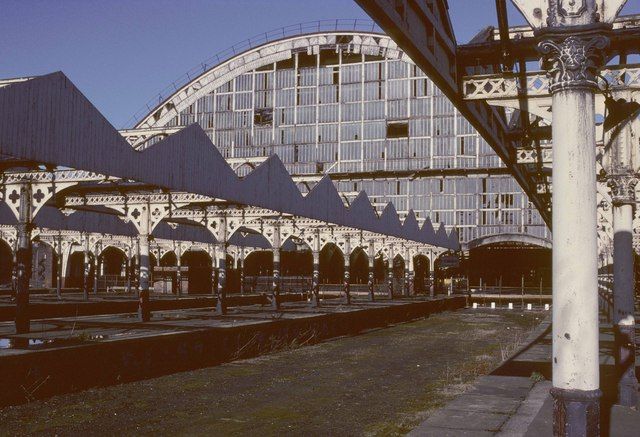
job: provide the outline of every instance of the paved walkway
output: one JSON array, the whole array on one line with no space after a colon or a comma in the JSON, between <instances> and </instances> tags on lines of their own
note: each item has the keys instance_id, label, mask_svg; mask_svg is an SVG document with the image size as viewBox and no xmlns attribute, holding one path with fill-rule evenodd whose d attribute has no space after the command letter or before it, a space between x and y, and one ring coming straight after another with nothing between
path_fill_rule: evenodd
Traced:
<instances>
[{"instance_id":1,"label":"paved walkway","mask_svg":"<svg viewBox=\"0 0 640 437\"><path fill-rule=\"evenodd\" d=\"M471 389L446 405L431 416L408 435L414 436L506 436L510 437L552 435L552 401L549 391L551 387L551 326L549 317L530 335L525 344L514 356L488 376L479 378ZM613 336L611 324L601 322L601 335L600 339L602 386L603 391L601 427L603 436L637 436L640 428L640 412L612 405L612 389L615 385L611 379L613 363Z\"/></svg>"}]
</instances>

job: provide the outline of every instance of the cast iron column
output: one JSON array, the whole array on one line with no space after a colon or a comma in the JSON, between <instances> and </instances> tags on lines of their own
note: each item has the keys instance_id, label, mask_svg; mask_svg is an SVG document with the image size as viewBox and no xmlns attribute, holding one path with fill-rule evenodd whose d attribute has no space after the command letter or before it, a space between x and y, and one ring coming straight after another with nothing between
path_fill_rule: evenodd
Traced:
<instances>
[{"instance_id":1,"label":"cast iron column","mask_svg":"<svg viewBox=\"0 0 640 437\"><path fill-rule=\"evenodd\" d=\"M239 288L240 286L240 294L243 295L244 293L244 249L242 246L239 251L240 257L238 261L238 266L240 283Z\"/></svg>"},{"instance_id":2,"label":"cast iron column","mask_svg":"<svg viewBox=\"0 0 640 437\"><path fill-rule=\"evenodd\" d=\"M412 295L413 284L414 278L414 263L413 258L408 250L406 251L405 270L405 296L408 297Z\"/></svg>"},{"instance_id":3,"label":"cast iron column","mask_svg":"<svg viewBox=\"0 0 640 437\"><path fill-rule=\"evenodd\" d=\"M618 385L617 404L629 407L636 407L638 402L638 386L635 371L636 362L635 355L635 329L634 300L634 270L633 247L633 210L635 203L635 187L638 181L631 175L617 175L610 178L609 185L612 191L614 244L613 261L614 279L614 315L613 319L615 340L615 351L616 374Z\"/></svg>"},{"instance_id":4,"label":"cast iron column","mask_svg":"<svg viewBox=\"0 0 640 437\"><path fill-rule=\"evenodd\" d=\"M131 291L131 285L132 263L132 251L133 239L130 240L130 245L128 246L127 255L125 262L126 287L126 292L128 295Z\"/></svg>"},{"instance_id":5,"label":"cast iron column","mask_svg":"<svg viewBox=\"0 0 640 437\"><path fill-rule=\"evenodd\" d=\"M430 250L429 265L429 296L432 300L435 296L436 281L435 270L435 260L434 258L435 254L431 251Z\"/></svg>"},{"instance_id":6,"label":"cast iron column","mask_svg":"<svg viewBox=\"0 0 640 437\"><path fill-rule=\"evenodd\" d=\"M599 333L597 268L598 264L597 235L595 111L594 94L598 87L596 75L603 61L603 50L608 46L608 39L603 34L610 26L596 24L565 27L559 23L567 17L558 17L550 9L549 27L537 33L542 39L538 47L550 80L549 88L552 96L553 182L553 337L553 386L551 393L554 399L554 434L558 436L599 436ZM595 10L592 0L584 0ZM561 9L557 9L557 14L562 15Z\"/></svg>"},{"instance_id":7,"label":"cast iron column","mask_svg":"<svg viewBox=\"0 0 640 437\"><path fill-rule=\"evenodd\" d=\"M99 256L101 250L101 246L98 242L95 249L95 253L93 261L94 271L93 292L96 296L98 294L99 278L101 264Z\"/></svg>"},{"instance_id":8,"label":"cast iron column","mask_svg":"<svg viewBox=\"0 0 640 437\"><path fill-rule=\"evenodd\" d=\"M393 299L394 287L394 257L393 248L391 248L389 252L389 256L387 268L388 296L389 299Z\"/></svg>"},{"instance_id":9,"label":"cast iron column","mask_svg":"<svg viewBox=\"0 0 640 437\"><path fill-rule=\"evenodd\" d=\"M312 253L313 260L312 283L312 287L311 306L316 308L320 306L319 287L319 250L313 250Z\"/></svg>"},{"instance_id":10,"label":"cast iron column","mask_svg":"<svg viewBox=\"0 0 640 437\"><path fill-rule=\"evenodd\" d=\"M149 297L149 270L150 266L149 257L149 239L150 227L149 206L148 204L142 208L141 226L139 238L139 258L138 262L139 268L139 305L138 312L140 321L146 322L150 320L151 316Z\"/></svg>"},{"instance_id":11,"label":"cast iron column","mask_svg":"<svg viewBox=\"0 0 640 437\"><path fill-rule=\"evenodd\" d=\"M58 299L61 299L62 279L62 266L63 262L62 257L63 257L62 244L62 238L59 232L56 241L56 246L57 258L56 269L57 273L56 288L56 294Z\"/></svg>"},{"instance_id":12,"label":"cast iron column","mask_svg":"<svg viewBox=\"0 0 640 437\"><path fill-rule=\"evenodd\" d=\"M182 297L182 283L181 266L182 246L179 242L176 249L176 294L178 298ZM212 263L212 267L215 272L214 263Z\"/></svg>"},{"instance_id":13,"label":"cast iron column","mask_svg":"<svg viewBox=\"0 0 640 437\"><path fill-rule=\"evenodd\" d=\"M227 246L226 242L219 244L220 256L218 259L218 277L216 293L216 314L220 315L224 315L227 313L226 292L226 268Z\"/></svg>"},{"instance_id":14,"label":"cast iron column","mask_svg":"<svg viewBox=\"0 0 640 437\"><path fill-rule=\"evenodd\" d=\"M273 277L271 295L271 305L274 310L279 310L280 308L279 296L280 292L280 228L276 225L274 228L274 241L273 250Z\"/></svg>"},{"instance_id":15,"label":"cast iron column","mask_svg":"<svg viewBox=\"0 0 640 437\"><path fill-rule=\"evenodd\" d=\"M373 241L370 240L368 250L368 263L369 269L368 278L368 282L369 300L374 302L375 298L374 269L375 265L374 260L375 262L375 255Z\"/></svg>"},{"instance_id":16,"label":"cast iron column","mask_svg":"<svg viewBox=\"0 0 640 437\"><path fill-rule=\"evenodd\" d=\"M350 288L350 258L351 248L350 239L348 235L345 240L344 259L344 279L343 288L345 295L346 304L349 305L351 304Z\"/></svg>"},{"instance_id":17,"label":"cast iron column","mask_svg":"<svg viewBox=\"0 0 640 437\"><path fill-rule=\"evenodd\" d=\"M31 272L32 256L32 251L31 232L33 227L32 223L31 198L31 188L30 184L26 183L20 186L20 198L19 215L17 227L17 244L15 274L16 280L16 313L15 320L16 334L29 333L30 329L29 300L29 284Z\"/></svg>"},{"instance_id":18,"label":"cast iron column","mask_svg":"<svg viewBox=\"0 0 640 437\"><path fill-rule=\"evenodd\" d=\"M89 290L90 265L89 248L89 236L85 233L83 237L84 239L83 244L84 248L83 257L83 299L86 301L90 297L88 296Z\"/></svg>"}]
</instances>

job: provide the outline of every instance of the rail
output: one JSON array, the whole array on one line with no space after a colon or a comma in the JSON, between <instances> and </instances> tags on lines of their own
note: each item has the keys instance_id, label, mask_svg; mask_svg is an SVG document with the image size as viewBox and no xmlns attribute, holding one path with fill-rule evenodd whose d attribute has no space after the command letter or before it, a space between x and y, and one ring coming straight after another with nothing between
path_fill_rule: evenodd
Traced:
<instances>
[{"instance_id":1,"label":"rail","mask_svg":"<svg viewBox=\"0 0 640 437\"><path fill-rule=\"evenodd\" d=\"M271 42L290 37L312 33L344 31L362 31L384 33L374 21L366 19L334 19L332 20L321 20L298 23L258 34L217 53L192 68L164 88L153 97L128 120L125 127L134 127L148 114L179 89L208 70L233 57L246 51Z\"/></svg>"},{"instance_id":2,"label":"rail","mask_svg":"<svg viewBox=\"0 0 640 437\"><path fill-rule=\"evenodd\" d=\"M598 295L599 307L600 311L604 314L609 324L612 320L613 314L613 274L600 274L598 278Z\"/></svg>"}]
</instances>

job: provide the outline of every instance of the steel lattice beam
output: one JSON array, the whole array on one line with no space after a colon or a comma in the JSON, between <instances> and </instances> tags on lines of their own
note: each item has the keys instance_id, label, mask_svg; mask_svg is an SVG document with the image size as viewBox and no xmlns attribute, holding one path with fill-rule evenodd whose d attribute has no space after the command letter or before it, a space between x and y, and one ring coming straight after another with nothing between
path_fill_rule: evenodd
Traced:
<instances>
[{"instance_id":1,"label":"steel lattice beam","mask_svg":"<svg viewBox=\"0 0 640 437\"><path fill-rule=\"evenodd\" d=\"M465 101L461 93L463 72L458 64L458 49L448 11L447 2L443 0L423 1L401 0L355 0L359 5L376 21L430 78L452 102L464 117L471 123L511 170L513 175L534 204L547 224L551 225L551 216L549 206L549 197L538 195L535 181L515 163L513 151L516 146L509 137L503 110L494 108L483 101ZM501 54L502 50L497 48L496 53Z\"/></svg>"}]
</instances>

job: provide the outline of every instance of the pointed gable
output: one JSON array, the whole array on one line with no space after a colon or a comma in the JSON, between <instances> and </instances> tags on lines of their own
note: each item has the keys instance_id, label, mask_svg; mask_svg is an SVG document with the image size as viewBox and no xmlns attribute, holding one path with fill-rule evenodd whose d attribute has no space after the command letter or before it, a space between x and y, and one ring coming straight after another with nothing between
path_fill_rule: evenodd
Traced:
<instances>
[{"instance_id":1,"label":"pointed gable","mask_svg":"<svg viewBox=\"0 0 640 437\"><path fill-rule=\"evenodd\" d=\"M357 228L371 228L375 226L377 222L378 216L367 195L364 191L360 191L349 207L347 222L348 225Z\"/></svg>"},{"instance_id":2,"label":"pointed gable","mask_svg":"<svg viewBox=\"0 0 640 437\"><path fill-rule=\"evenodd\" d=\"M302 210L302 205L303 197L281 160L277 155L271 155L268 159L263 162L254 170L242 179L240 186L242 191L236 194L241 201L250 205L261 206L278 211L282 211L293 212Z\"/></svg>"},{"instance_id":3,"label":"pointed gable","mask_svg":"<svg viewBox=\"0 0 640 437\"><path fill-rule=\"evenodd\" d=\"M346 215L346 209L336 188L329 176L324 176L311 190L304 199L305 206L305 210L309 216L313 215L313 218L325 221L331 221L340 220L340 223L344 223L344 219Z\"/></svg>"}]
</instances>

